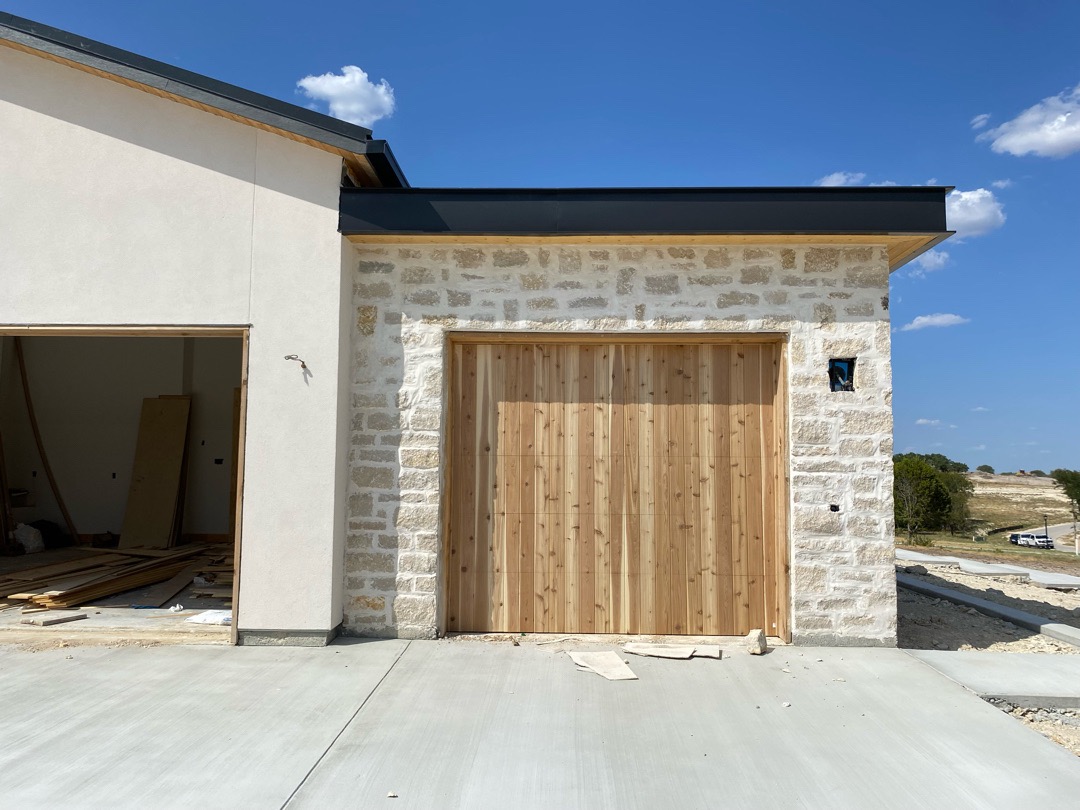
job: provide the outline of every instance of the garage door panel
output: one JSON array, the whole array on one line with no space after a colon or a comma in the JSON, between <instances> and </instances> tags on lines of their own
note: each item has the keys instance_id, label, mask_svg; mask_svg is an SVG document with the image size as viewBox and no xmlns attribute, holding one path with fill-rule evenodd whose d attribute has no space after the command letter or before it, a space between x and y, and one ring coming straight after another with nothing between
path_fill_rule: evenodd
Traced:
<instances>
[{"instance_id":1,"label":"garage door panel","mask_svg":"<svg viewBox=\"0 0 1080 810\"><path fill-rule=\"evenodd\" d=\"M779 396L780 347L769 345L489 345L456 344L452 356L452 406L448 624L450 630L521 630L532 632L743 633L747 625L786 628L787 565L781 458L783 431Z\"/></svg>"}]
</instances>

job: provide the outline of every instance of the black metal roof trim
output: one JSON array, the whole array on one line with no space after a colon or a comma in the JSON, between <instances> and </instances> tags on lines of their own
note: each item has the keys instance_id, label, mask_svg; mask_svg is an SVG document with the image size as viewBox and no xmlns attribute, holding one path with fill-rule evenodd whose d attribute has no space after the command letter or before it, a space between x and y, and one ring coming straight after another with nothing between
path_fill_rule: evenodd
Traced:
<instances>
[{"instance_id":1,"label":"black metal roof trim","mask_svg":"<svg viewBox=\"0 0 1080 810\"><path fill-rule=\"evenodd\" d=\"M387 141L383 140L371 140L366 143L363 151L370 165L384 187L389 188L401 188L408 189L410 186Z\"/></svg>"},{"instance_id":2,"label":"black metal roof trim","mask_svg":"<svg viewBox=\"0 0 1080 810\"><path fill-rule=\"evenodd\" d=\"M343 235L407 234L412 235L649 235L797 234L804 235L879 234L946 234L945 197L952 187L938 186L888 187L511 189L342 189L338 224Z\"/></svg>"},{"instance_id":3,"label":"black metal roof trim","mask_svg":"<svg viewBox=\"0 0 1080 810\"><path fill-rule=\"evenodd\" d=\"M209 106L331 146L360 154L364 153L371 138L371 130L292 104L58 29L0 11L0 38Z\"/></svg>"}]
</instances>

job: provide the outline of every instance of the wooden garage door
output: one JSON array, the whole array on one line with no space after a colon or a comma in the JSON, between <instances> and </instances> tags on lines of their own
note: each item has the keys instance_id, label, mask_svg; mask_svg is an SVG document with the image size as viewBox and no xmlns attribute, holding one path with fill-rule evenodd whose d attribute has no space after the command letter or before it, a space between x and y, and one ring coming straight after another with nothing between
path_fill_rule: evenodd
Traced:
<instances>
[{"instance_id":1,"label":"wooden garage door","mask_svg":"<svg viewBox=\"0 0 1080 810\"><path fill-rule=\"evenodd\" d=\"M447 624L449 631L672 634L742 634L760 626L772 635L788 638L785 449L780 343L523 343L495 344L455 341L452 345L450 468L448 495Z\"/></svg>"}]
</instances>

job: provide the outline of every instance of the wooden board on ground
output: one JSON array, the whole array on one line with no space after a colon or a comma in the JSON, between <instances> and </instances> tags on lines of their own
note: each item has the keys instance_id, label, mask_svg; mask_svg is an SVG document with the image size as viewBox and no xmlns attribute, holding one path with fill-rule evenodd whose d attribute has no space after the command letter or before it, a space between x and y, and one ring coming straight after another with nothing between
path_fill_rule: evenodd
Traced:
<instances>
[{"instance_id":1,"label":"wooden board on ground","mask_svg":"<svg viewBox=\"0 0 1080 810\"><path fill-rule=\"evenodd\" d=\"M84 613L55 616L20 620L24 624L44 627L88 618L88 614Z\"/></svg>"},{"instance_id":2,"label":"wooden board on ground","mask_svg":"<svg viewBox=\"0 0 1080 810\"><path fill-rule=\"evenodd\" d=\"M206 586L195 586L191 592L196 596L206 596L214 598L231 598L232 594L232 587Z\"/></svg>"},{"instance_id":3,"label":"wooden board on ground","mask_svg":"<svg viewBox=\"0 0 1080 810\"><path fill-rule=\"evenodd\" d=\"M162 606L191 583L200 566L197 562L187 567L170 579L155 586L139 598L140 604Z\"/></svg>"},{"instance_id":4,"label":"wooden board on ground","mask_svg":"<svg viewBox=\"0 0 1080 810\"><path fill-rule=\"evenodd\" d=\"M185 462L190 406L190 397L144 398L133 467L131 483L120 540L120 548L138 547L166 548L172 545L177 534L177 514L182 508L181 488Z\"/></svg>"}]
</instances>

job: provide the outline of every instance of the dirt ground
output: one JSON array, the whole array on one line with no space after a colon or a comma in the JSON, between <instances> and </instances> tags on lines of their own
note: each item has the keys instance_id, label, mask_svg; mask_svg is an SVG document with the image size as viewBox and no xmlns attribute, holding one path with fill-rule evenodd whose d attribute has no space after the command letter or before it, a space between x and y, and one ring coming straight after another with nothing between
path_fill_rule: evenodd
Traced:
<instances>
[{"instance_id":1,"label":"dirt ground","mask_svg":"<svg viewBox=\"0 0 1080 810\"><path fill-rule=\"evenodd\" d=\"M1080 591L1060 591L1039 586L1021 577L976 575L964 573L955 567L931 565L898 566L898 570L904 571L922 581L1060 622L1080 627Z\"/></svg>"},{"instance_id":2,"label":"dirt ground","mask_svg":"<svg viewBox=\"0 0 1080 810\"><path fill-rule=\"evenodd\" d=\"M1051 523L1066 522L1072 518L1068 499L1052 478L1044 477L987 474L974 471L967 476L974 488L970 506L973 519L995 526L1012 525L1018 523L1034 526L1042 524L1043 515L1047 515Z\"/></svg>"},{"instance_id":3,"label":"dirt ground","mask_svg":"<svg viewBox=\"0 0 1080 810\"><path fill-rule=\"evenodd\" d=\"M1080 648L1067 644L945 600L938 599L898 588L898 647L906 649L935 650L982 650L998 652L1069 654L1080 654Z\"/></svg>"}]
</instances>

